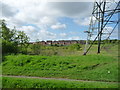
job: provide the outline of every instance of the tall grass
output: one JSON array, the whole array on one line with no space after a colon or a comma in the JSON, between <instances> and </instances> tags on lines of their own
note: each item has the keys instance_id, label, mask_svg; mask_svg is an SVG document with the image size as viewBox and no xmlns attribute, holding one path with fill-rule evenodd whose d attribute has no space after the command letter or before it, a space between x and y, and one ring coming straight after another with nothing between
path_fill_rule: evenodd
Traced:
<instances>
[{"instance_id":1,"label":"tall grass","mask_svg":"<svg viewBox=\"0 0 120 90\"><path fill-rule=\"evenodd\" d=\"M28 78L19 78L7 77L3 77L3 88L118 88L118 84L114 83L110 83L96 82L87 82L77 81L73 81L57 80L48 80L50 79L46 80L42 79Z\"/></svg>"},{"instance_id":2,"label":"tall grass","mask_svg":"<svg viewBox=\"0 0 120 90\"><path fill-rule=\"evenodd\" d=\"M8 75L23 75L32 76L49 77L53 77L60 78L58 77L65 78L80 79L95 80L112 81L118 81L118 60L109 56L97 55L78 56L41 56L33 55L35 56L29 55L9 55L5 57L5 61L2 63L3 69L3 74Z\"/></svg>"}]
</instances>

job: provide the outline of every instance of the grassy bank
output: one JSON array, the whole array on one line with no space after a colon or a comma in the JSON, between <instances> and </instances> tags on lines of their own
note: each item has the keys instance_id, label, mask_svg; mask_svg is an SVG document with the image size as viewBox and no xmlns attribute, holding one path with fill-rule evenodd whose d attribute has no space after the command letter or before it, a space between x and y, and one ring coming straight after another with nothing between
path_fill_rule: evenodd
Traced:
<instances>
[{"instance_id":1,"label":"grassy bank","mask_svg":"<svg viewBox=\"0 0 120 90\"><path fill-rule=\"evenodd\" d=\"M2 66L3 74L6 75L22 75L31 76L48 77L64 78L79 79L95 80L110 81L118 81L118 60L114 58L109 56L100 55L96 55L78 56L43 56L33 55L35 56L27 55L7 55L9 56L5 56L4 60L5 60L2 64L3 68Z\"/></svg>"},{"instance_id":2,"label":"grassy bank","mask_svg":"<svg viewBox=\"0 0 120 90\"><path fill-rule=\"evenodd\" d=\"M114 83L110 83L96 82L89 82L73 81L57 80L49 80L30 78L19 78L7 77L3 77L3 88L118 88L118 84Z\"/></svg>"}]
</instances>

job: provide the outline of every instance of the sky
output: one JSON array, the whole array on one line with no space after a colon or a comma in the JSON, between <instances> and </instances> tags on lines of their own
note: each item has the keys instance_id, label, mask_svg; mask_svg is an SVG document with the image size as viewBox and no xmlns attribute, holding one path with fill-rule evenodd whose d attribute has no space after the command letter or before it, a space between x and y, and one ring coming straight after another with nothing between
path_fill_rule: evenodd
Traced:
<instances>
[{"instance_id":1,"label":"sky","mask_svg":"<svg viewBox=\"0 0 120 90\"><path fill-rule=\"evenodd\" d=\"M87 30L88 30L90 21L91 14L93 9L93 2L67 2L53 2L54 0L51 2L47 2L47 0L4 0L0 2L1 10L2 14L0 15L0 19L5 19L8 27L11 28L17 27L16 28L16 30L23 31L30 37L30 41L32 42L37 40L37 39L41 41L44 40L86 40L87 36L87 34L83 32ZM111 37L113 38L117 38L118 32L116 29L115 31ZM112 26L108 26L106 27L110 30L112 30L113 27ZM113 18L117 18L116 16ZM93 37L94 39L94 36Z\"/></svg>"}]
</instances>

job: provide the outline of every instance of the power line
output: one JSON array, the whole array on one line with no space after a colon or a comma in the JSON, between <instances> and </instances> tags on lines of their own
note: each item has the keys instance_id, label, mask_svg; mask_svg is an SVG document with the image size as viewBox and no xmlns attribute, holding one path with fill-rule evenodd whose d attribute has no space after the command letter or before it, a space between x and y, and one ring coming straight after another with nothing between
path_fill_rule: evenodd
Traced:
<instances>
[{"instance_id":1,"label":"power line","mask_svg":"<svg viewBox=\"0 0 120 90\"><path fill-rule=\"evenodd\" d=\"M116 14L120 12L120 6L119 8L120 1L116 3L117 2L115 2L109 5L113 5L116 4L116 7L115 8L111 8L110 10L110 7L106 1L107 0L105 0L101 2L100 1L98 2L94 2L94 6L91 19L90 25L88 31L86 31L88 34L85 47L84 52L83 56L84 55L86 55L96 40L98 39L98 53L100 53L101 49L101 41L104 28L109 24L115 24L114 28L113 29L108 35L109 35L108 38L110 37L113 32L120 21L120 20L116 21L112 20L111 18ZM97 32L96 36L97 35L94 39L90 45L88 45L91 38L91 34L92 36L94 31L98 31ZM95 20L93 18L94 16Z\"/></svg>"}]
</instances>

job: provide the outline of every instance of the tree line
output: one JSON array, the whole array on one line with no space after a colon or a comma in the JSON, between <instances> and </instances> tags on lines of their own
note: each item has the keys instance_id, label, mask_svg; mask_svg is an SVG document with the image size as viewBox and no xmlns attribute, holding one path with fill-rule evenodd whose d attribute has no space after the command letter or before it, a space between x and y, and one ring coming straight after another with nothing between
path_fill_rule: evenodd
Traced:
<instances>
[{"instance_id":1,"label":"tree line","mask_svg":"<svg viewBox=\"0 0 120 90\"><path fill-rule=\"evenodd\" d=\"M27 49L29 40L29 37L22 31L17 31L16 28L11 29L7 27L5 20L0 20L0 43L2 44L0 44L2 48L2 54L5 55L3 54L15 53L13 54L22 53L27 53Z\"/></svg>"},{"instance_id":2,"label":"tree line","mask_svg":"<svg viewBox=\"0 0 120 90\"><path fill-rule=\"evenodd\" d=\"M0 20L0 44L1 46L0 47L2 47L2 54L4 55L13 53L16 54L20 53L24 54L28 54L32 52L33 54L37 55L41 53L42 48L47 49L48 46L43 46L39 44L39 40L36 40L36 44L29 44L29 40L30 40L28 36L22 31L15 30L17 29L15 28L11 29L7 27L6 21L4 20ZM101 44L111 44L109 43L115 44L120 43L120 40L115 39L113 40L103 40L102 39ZM81 50L81 45L79 44L72 44L74 45L65 46L65 47L70 49L71 50ZM55 47L59 47L59 45L52 45L53 49ZM98 43L97 39L94 43L94 44L98 44ZM91 40L90 43L92 42ZM62 47L61 45L60 47Z\"/></svg>"}]
</instances>

